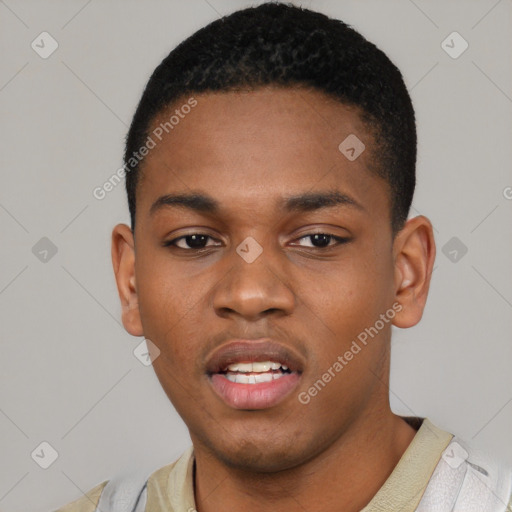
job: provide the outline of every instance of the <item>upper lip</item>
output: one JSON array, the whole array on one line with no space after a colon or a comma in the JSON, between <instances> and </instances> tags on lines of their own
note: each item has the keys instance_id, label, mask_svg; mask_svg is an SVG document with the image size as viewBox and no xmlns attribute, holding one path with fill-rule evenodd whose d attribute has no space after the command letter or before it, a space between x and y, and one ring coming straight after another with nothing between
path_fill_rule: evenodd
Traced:
<instances>
[{"instance_id":1,"label":"upper lip","mask_svg":"<svg viewBox=\"0 0 512 512\"><path fill-rule=\"evenodd\" d=\"M206 369L208 374L218 373L226 370L229 365L234 363L264 361L272 361L280 363L287 366L290 371L295 371L301 374L304 366L301 358L297 355L294 350L284 346L269 339L250 340L246 339L238 339L230 341L216 349L207 360Z\"/></svg>"}]
</instances>

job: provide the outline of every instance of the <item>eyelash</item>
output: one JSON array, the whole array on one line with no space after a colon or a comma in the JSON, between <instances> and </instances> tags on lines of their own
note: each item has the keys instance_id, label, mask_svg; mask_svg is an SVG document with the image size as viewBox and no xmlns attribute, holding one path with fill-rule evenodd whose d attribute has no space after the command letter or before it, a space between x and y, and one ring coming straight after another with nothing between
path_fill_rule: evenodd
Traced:
<instances>
[{"instance_id":1,"label":"eyelash","mask_svg":"<svg viewBox=\"0 0 512 512\"><path fill-rule=\"evenodd\" d=\"M165 247L173 247L188 252L196 252L208 250L211 247L217 247L215 246L207 246L199 248L187 248L179 247L175 244L180 240L185 239L192 236L204 236L210 239L215 240L213 237L205 233L201 233L192 233L178 237L174 239L167 241L162 244ZM324 250L338 246L346 243L350 241L350 238L340 237L330 233L324 232L314 232L302 236L295 240L300 240L306 238L310 238L316 235L323 235L331 238L337 242L333 245L328 245L324 247L318 247L312 246L307 249Z\"/></svg>"}]
</instances>

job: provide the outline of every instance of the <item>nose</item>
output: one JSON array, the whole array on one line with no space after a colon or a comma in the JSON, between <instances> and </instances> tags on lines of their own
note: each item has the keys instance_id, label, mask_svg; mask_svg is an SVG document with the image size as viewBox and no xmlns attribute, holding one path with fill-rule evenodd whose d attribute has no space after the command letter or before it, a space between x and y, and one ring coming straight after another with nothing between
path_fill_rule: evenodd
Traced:
<instances>
[{"instance_id":1,"label":"nose","mask_svg":"<svg viewBox=\"0 0 512 512\"><path fill-rule=\"evenodd\" d=\"M255 321L270 314L290 315L296 305L296 298L286 276L283 266L278 263L280 259L278 255L272 256L269 249L265 249L255 261L249 262L243 259L235 250L232 256L233 264L223 279L220 280L215 290L213 298L213 305L217 314L223 317L237 315L248 321Z\"/></svg>"}]
</instances>

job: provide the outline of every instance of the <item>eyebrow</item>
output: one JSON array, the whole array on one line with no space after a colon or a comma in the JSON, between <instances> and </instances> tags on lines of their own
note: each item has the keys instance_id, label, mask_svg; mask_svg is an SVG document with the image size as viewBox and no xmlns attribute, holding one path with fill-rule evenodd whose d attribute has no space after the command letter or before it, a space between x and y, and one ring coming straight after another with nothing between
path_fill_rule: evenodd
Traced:
<instances>
[{"instance_id":1,"label":"eyebrow","mask_svg":"<svg viewBox=\"0 0 512 512\"><path fill-rule=\"evenodd\" d=\"M283 207L286 212L306 212L339 206L347 206L364 211L364 207L350 196L337 191L330 191L328 192L321 192L307 193L285 197ZM150 208L150 215L154 215L158 211L165 207L176 207L189 209L200 213L217 214L220 210L220 203L212 197L205 194L195 193L189 194L168 194L160 197L154 202Z\"/></svg>"},{"instance_id":2,"label":"eyebrow","mask_svg":"<svg viewBox=\"0 0 512 512\"><path fill-rule=\"evenodd\" d=\"M180 207L190 209L202 213L217 213L220 208L219 202L207 195L194 193L192 194L169 194L159 197L152 205L150 209L150 215L154 215L159 210L165 207Z\"/></svg>"},{"instance_id":3,"label":"eyebrow","mask_svg":"<svg viewBox=\"0 0 512 512\"><path fill-rule=\"evenodd\" d=\"M285 201L285 210L290 212L295 211L303 212L316 210L338 206L349 206L364 211L364 207L350 196L337 191L332 191L328 192L322 192L308 193L287 197Z\"/></svg>"}]
</instances>

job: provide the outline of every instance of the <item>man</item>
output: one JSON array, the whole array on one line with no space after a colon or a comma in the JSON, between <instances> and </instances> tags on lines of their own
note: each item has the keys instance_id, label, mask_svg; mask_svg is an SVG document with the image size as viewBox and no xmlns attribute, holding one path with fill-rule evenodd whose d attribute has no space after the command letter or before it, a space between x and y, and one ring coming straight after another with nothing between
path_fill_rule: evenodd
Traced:
<instances>
[{"instance_id":1,"label":"man","mask_svg":"<svg viewBox=\"0 0 512 512\"><path fill-rule=\"evenodd\" d=\"M399 71L382 52L346 24L303 8L267 3L226 16L197 32L171 52L152 74L133 119L126 142L125 167L131 226L116 225L112 238L112 257L126 331L135 336L145 336L159 382L188 427L193 444L179 460L148 475L135 473L104 482L61 511L288 511L511 511L512 473L426 419L395 416L388 405L391 327L409 328L420 321L427 298L436 249L431 224L423 215L407 220L415 186L416 136L414 110Z\"/></svg>"}]
</instances>

